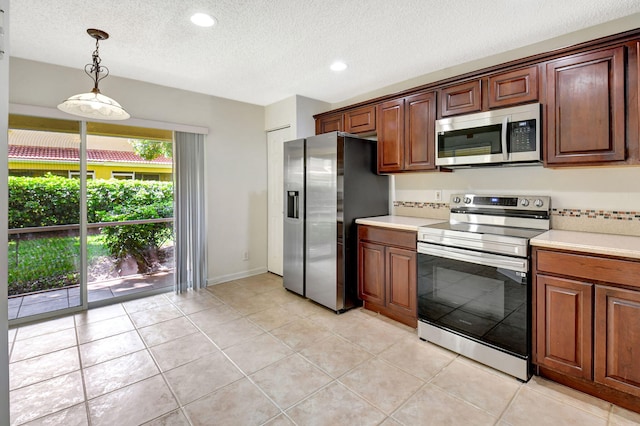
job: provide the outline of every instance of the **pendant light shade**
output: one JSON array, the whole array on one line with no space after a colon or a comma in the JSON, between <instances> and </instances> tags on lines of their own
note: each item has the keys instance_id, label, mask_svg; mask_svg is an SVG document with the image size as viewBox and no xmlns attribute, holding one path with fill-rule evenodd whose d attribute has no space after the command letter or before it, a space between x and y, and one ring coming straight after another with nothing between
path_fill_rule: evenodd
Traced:
<instances>
[{"instance_id":1,"label":"pendant light shade","mask_svg":"<svg viewBox=\"0 0 640 426\"><path fill-rule=\"evenodd\" d=\"M94 82L94 88L89 92L72 96L57 106L58 109L69 114L91 119L110 120L124 120L131 117L121 106L118 102L100 93L98 86L99 81L108 76L109 72L108 67L100 65L101 60L99 56L99 41L107 39L109 36L106 32L95 29L88 29L87 32L90 36L96 39L96 48L92 55L93 63L85 65L85 72Z\"/></svg>"}]
</instances>

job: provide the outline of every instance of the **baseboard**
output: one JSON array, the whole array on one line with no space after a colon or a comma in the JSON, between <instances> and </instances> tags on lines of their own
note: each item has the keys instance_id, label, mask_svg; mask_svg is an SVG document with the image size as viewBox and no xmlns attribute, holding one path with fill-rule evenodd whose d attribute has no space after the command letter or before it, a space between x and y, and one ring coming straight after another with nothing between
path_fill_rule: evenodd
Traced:
<instances>
[{"instance_id":1,"label":"baseboard","mask_svg":"<svg viewBox=\"0 0 640 426\"><path fill-rule=\"evenodd\" d=\"M252 276L262 274L268 272L267 267L262 267L253 269L232 274L223 275L215 277L207 278L207 285L213 285L235 280Z\"/></svg>"}]
</instances>

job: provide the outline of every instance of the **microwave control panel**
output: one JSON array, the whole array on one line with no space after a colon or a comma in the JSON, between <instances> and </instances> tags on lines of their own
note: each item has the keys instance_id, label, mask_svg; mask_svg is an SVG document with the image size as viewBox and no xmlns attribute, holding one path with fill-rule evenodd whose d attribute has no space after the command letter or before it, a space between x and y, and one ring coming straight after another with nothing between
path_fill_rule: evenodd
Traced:
<instances>
[{"instance_id":1,"label":"microwave control panel","mask_svg":"<svg viewBox=\"0 0 640 426\"><path fill-rule=\"evenodd\" d=\"M529 120L519 121L509 123L510 148L509 152L521 152L536 151L536 119Z\"/></svg>"}]
</instances>

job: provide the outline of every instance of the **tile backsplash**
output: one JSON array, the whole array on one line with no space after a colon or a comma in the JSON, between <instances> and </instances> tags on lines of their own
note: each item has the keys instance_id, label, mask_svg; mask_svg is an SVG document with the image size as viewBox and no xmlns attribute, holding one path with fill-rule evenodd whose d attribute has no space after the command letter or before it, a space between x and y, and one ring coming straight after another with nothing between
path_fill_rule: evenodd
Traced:
<instances>
[{"instance_id":1,"label":"tile backsplash","mask_svg":"<svg viewBox=\"0 0 640 426\"><path fill-rule=\"evenodd\" d=\"M573 209L565 208L559 209L553 208L551 218L551 228L555 229L601 233L631 235L640 236L640 211L627 211L591 209ZM408 201L393 201L394 210L393 214L407 216L443 219L449 219L449 203L443 203Z\"/></svg>"}]
</instances>

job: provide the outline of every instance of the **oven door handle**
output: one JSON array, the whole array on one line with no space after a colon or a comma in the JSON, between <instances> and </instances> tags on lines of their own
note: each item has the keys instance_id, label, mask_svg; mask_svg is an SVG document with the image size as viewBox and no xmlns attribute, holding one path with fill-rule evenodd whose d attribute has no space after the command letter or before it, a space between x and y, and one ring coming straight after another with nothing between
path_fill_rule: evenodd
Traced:
<instances>
[{"instance_id":1,"label":"oven door handle","mask_svg":"<svg viewBox=\"0 0 640 426\"><path fill-rule=\"evenodd\" d=\"M430 255L466 262L493 267L506 269L526 273L528 272L528 260L508 257L479 252L463 250L454 248L436 246L418 242L417 253Z\"/></svg>"}]
</instances>

